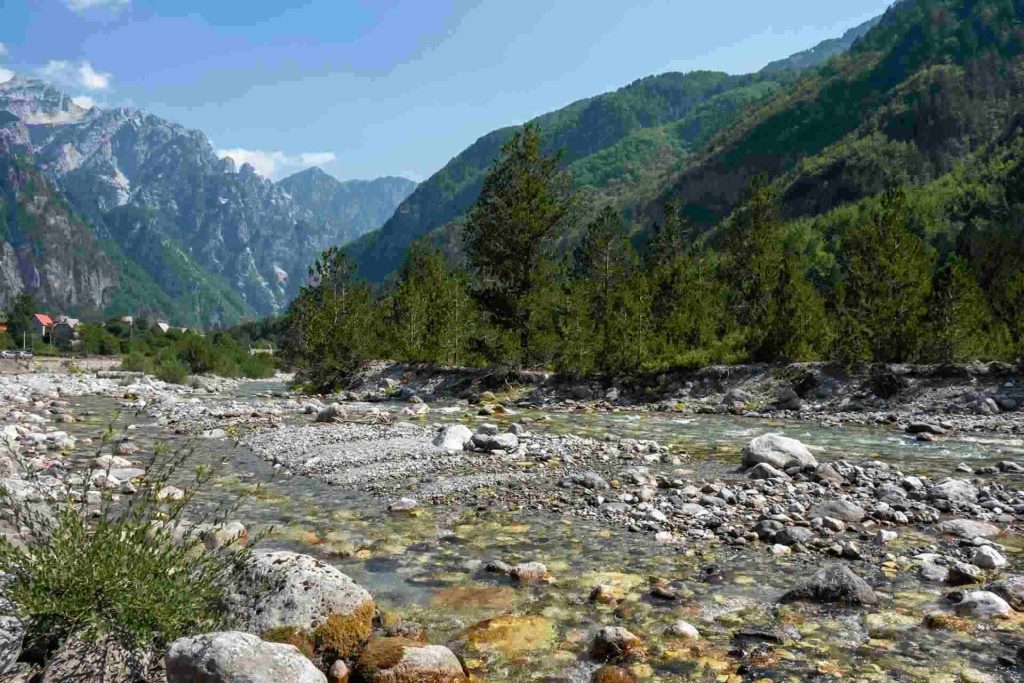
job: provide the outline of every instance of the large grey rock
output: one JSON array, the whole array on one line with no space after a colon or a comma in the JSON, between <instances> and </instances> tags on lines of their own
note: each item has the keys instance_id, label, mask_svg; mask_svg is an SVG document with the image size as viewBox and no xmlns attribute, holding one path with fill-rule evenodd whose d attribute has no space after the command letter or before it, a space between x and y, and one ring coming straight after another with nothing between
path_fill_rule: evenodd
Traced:
<instances>
[{"instance_id":1,"label":"large grey rock","mask_svg":"<svg viewBox=\"0 0 1024 683\"><path fill-rule=\"evenodd\" d=\"M946 500L952 503L972 504L977 502L978 495L978 491L970 482L960 479L946 479L930 488L928 492L929 497L934 500Z\"/></svg>"},{"instance_id":2,"label":"large grey rock","mask_svg":"<svg viewBox=\"0 0 1024 683\"><path fill-rule=\"evenodd\" d=\"M48 662L41 678L41 683L128 683L145 681L149 663L149 654L145 652L130 652L111 639L102 639L96 642L92 642L83 638L70 637L57 651Z\"/></svg>"},{"instance_id":3,"label":"large grey rock","mask_svg":"<svg viewBox=\"0 0 1024 683\"><path fill-rule=\"evenodd\" d=\"M353 618L363 624L368 635L374 611L374 603L370 594L341 571L315 558L293 552L260 550L254 552L229 598L230 609L243 628L251 633L260 634L271 628L288 626L305 629L313 628L334 615Z\"/></svg>"},{"instance_id":4,"label":"large grey rock","mask_svg":"<svg viewBox=\"0 0 1024 683\"><path fill-rule=\"evenodd\" d=\"M863 520L866 515L865 510L856 504L846 499L835 499L830 501L826 501L811 508L810 517L830 518L837 519L847 522L859 522Z\"/></svg>"},{"instance_id":5,"label":"large grey rock","mask_svg":"<svg viewBox=\"0 0 1024 683\"><path fill-rule=\"evenodd\" d=\"M453 424L444 427L438 434L433 441L434 445L453 452L462 451L467 443L471 441L473 434L469 428L461 424Z\"/></svg>"},{"instance_id":6,"label":"large grey rock","mask_svg":"<svg viewBox=\"0 0 1024 683\"><path fill-rule=\"evenodd\" d=\"M994 593L986 591L970 591L963 594L962 598L953 608L959 616L969 616L979 618L1005 617L1011 613L1011 607L1007 602Z\"/></svg>"},{"instance_id":7,"label":"large grey rock","mask_svg":"<svg viewBox=\"0 0 1024 683\"><path fill-rule=\"evenodd\" d=\"M792 590L783 595L779 601L783 602L806 601L821 603L833 603L849 605L873 605L878 603L877 596L868 584L843 564L834 564L817 571L807 584Z\"/></svg>"},{"instance_id":8,"label":"large grey rock","mask_svg":"<svg viewBox=\"0 0 1024 683\"><path fill-rule=\"evenodd\" d=\"M179 639L170 644L165 657L168 683L326 683L326 677L293 645L266 642L255 636L241 632L218 632Z\"/></svg>"},{"instance_id":9,"label":"large grey rock","mask_svg":"<svg viewBox=\"0 0 1024 683\"><path fill-rule=\"evenodd\" d=\"M1019 611L1024 611L1024 576L1012 576L987 584L984 590L992 592L998 595L1008 602L1013 609Z\"/></svg>"},{"instance_id":10,"label":"large grey rock","mask_svg":"<svg viewBox=\"0 0 1024 683\"><path fill-rule=\"evenodd\" d=\"M375 637L370 639L357 661L354 672L357 680L367 683L463 683L469 679L458 658L447 647L427 644L403 638L389 637Z\"/></svg>"},{"instance_id":11,"label":"large grey rock","mask_svg":"<svg viewBox=\"0 0 1024 683\"><path fill-rule=\"evenodd\" d=\"M797 466L802 467L806 466L817 467L818 463L807 447L798 440L772 433L757 436L749 442L743 451L742 465L745 470L761 463L766 463L777 469L785 469Z\"/></svg>"},{"instance_id":12,"label":"large grey rock","mask_svg":"<svg viewBox=\"0 0 1024 683\"><path fill-rule=\"evenodd\" d=\"M487 451L494 451L498 450L509 451L516 449L519 443L518 438L515 434L509 433L489 434L477 433L472 438L473 444L479 449Z\"/></svg>"},{"instance_id":13,"label":"large grey rock","mask_svg":"<svg viewBox=\"0 0 1024 683\"><path fill-rule=\"evenodd\" d=\"M938 526L938 530L943 533L951 534L966 540L971 540L977 537L987 538L991 538L1000 534L1001 530L996 526L986 522L962 519L953 519L940 522Z\"/></svg>"}]
</instances>

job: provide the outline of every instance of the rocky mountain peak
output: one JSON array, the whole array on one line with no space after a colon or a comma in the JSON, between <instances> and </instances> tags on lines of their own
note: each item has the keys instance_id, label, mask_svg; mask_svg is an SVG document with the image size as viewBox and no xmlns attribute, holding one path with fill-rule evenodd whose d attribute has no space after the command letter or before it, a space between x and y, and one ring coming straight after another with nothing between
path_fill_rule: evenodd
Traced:
<instances>
[{"instance_id":1,"label":"rocky mountain peak","mask_svg":"<svg viewBox=\"0 0 1024 683\"><path fill-rule=\"evenodd\" d=\"M73 98L41 80L16 76L6 82L0 84L0 107L16 115L27 125L49 125L66 124L80 121L90 116L96 110L82 107L75 103Z\"/></svg>"}]
</instances>

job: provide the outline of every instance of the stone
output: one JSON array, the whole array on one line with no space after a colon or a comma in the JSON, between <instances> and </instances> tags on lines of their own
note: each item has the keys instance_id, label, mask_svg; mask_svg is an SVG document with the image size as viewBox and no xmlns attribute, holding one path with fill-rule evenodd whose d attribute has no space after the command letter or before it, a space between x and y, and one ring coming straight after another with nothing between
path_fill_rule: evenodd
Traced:
<instances>
[{"instance_id":1,"label":"stone","mask_svg":"<svg viewBox=\"0 0 1024 683\"><path fill-rule=\"evenodd\" d=\"M969 504L973 504L977 502L978 492L976 488L968 481L960 479L945 479L928 490L929 497L933 500L945 500L951 503Z\"/></svg>"},{"instance_id":2,"label":"stone","mask_svg":"<svg viewBox=\"0 0 1024 683\"><path fill-rule=\"evenodd\" d=\"M346 412L343 406L338 403L332 403L318 410L315 421L319 423L336 423L344 421L346 417Z\"/></svg>"},{"instance_id":3,"label":"stone","mask_svg":"<svg viewBox=\"0 0 1024 683\"><path fill-rule=\"evenodd\" d=\"M24 623L18 618L12 614L13 606L6 599L0 598L3 613L0 617L0 674L7 672L13 667L21 652L26 629Z\"/></svg>"},{"instance_id":4,"label":"stone","mask_svg":"<svg viewBox=\"0 0 1024 683\"><path fill-rule=\"evenodd\" d=\"M985 586L985 590L992 592L998 595L1008 602L1013 609L1019 611L1024 611L1024 576L1012 576L989 583Z\"/></svg>"},{"instance_id":5,"label":"stone","mask_svg":"<svg viewBox=\"0 0 1024 683\"><path fill-rule=\"evenodd\" d=\"M990 570L1001 568L1007 564L1007 560L994 548L988 545L984 545L977 548L972 559L973 564L983 569Z\"/></svg>"},{"instance_id":6,"label":"stone","mask_svg":"<svg viewBox=\"0 0 1024 683\"><path fill-rule=\"evenodd\" d=\"M788 526L775 534L774 542L787 546L791 546L808 543L813 537L813 532L808 527Z\"/></svg>"},{"instance_id":7,"label":"stone","mask_svg":"<svg viewBox=\"0 0 1024 683\"><path fill-rule=\"evenodd\" d=\"M948 580L949 571L946 567L930 562L923 562L918 569L918 574L923 580L935 582L944 582Z\"/></svg>"},{"instance_id":8,"label":"stone","mask_svg":"<svg viewBox=\"0 0 1024 683\"><path fill-rule=\"evenodd\" d=\"M666 630L667 635L695 640L700 639L700 634L697 628L688 622L681 620L677 620L670 625Z\"/></svg>"},{"instance_id":9,"label":"stone","mask_svg":"<svg viewBox=\"0 0 1024 683\"><path fill-rule=\"evenodd\" d=\"M291 627L308 630L325 627L330 619L333 631L341 631L353 650L370 635L375 608L371 595L341 571L313 557L286 551L255 550L228 598L231 613L246 631L259 634L276 627Z\"/></svg>"},{"instance_id":10,"label":"stone","mask_svg":"<svg viewBox=\"0 0 1024 683\"><path fill-rule=\"evenodd\" d=\"M366 683L463 683L468 682L468 677L460 661L447 647L428 644L400 637L377 637L372 637L359 656L353 671L356 680Z\"/></svg>"},{"instance_id":11,"label":"stone","mask_svg":"<svg viewBox=\"0 0 1024 683\"><path fill-rule=\"evenodd\" d=\"M604 664L596 670L591 678L591 683L639 683L639 679L631 670L627 668L609 664Z\"/></svg>"},{"instance_id":12,"label":"stone","mask_svg":"<svg viewBox=\"0 0 1024 683\"><path fill-rule=\"evenodd\" d=\"M538 562L527 562L517 564L509 569L508 574L516 581L522 583L551 582L553 578L547 569L545 564Z\"/></svg>"},{"instance_id":13,"label":"stone","mask_svg":"<svg viewBox=\"0 0 1024 683\"><path fill-rule=\"evenodd\" d=\"M870 586L843 564L833 564L816 572L807 584L789 591L780 598L780 602L807 601L821 603L831 603L855 606L877 604L878 598Z\"/></svg>"},{"instance_id":14,"label":"stone","mask_svg":"<svg viewBox=\"0 0 1024 683\"><path fill-rule=\"evenodd\" d=\"M810 518L830 518L840 520L844 522L853 523L860 522L865 518L866 514L865 510L858 505L848 500L839 498L821 503L812 507L809 514Z\"/></svg>"},{"instance_id":15,"label":"stone","mask_svg":"<svg viewBox=\"0 0 1024 683\"><path fill-rule=\"evenodd\" d=\"M140 682L146 680L146 673L149 666L149 654L145 652L130 652L109 637L95 642L72 635L49 660L39 683L104 683L108 681L119 681Z\"/></svg>"},{"instance_id":16,"label":"stone","mask_svg":"<svg viewBox=\"0 0 1024 683\"><path fill-rule=\"evenodd\" d=\"M972 540L977 537L986 538L991 538L1000 534L1001 530L994 525L985 522L962 519L953 519L940 522L937 528L942 533L951 534L965 540Z\"/></svg>"},{"instance_id":17,"label":"stone","mask_svg":"<svg viewBox=\"0 0 1024 683\"><path fill-rule=\"evenodd\" d=\"M409 497L402 497L389 504L388 510L394 512L406 512L411 511L417 508L418 504L416 499Z\"/></svg>"},{"instance_id":18,"label":"stone","mask_svg":"<svg viewBox=\"0 0 1024 683\"><path fill-rule=\"evenodd\" d=\"M327 677L328 683L349 683L350 671L348 666L343 660L339 659L332 664L328 672Z\"/></svg>"},{"instance_id":19,"label":"stone","mask_svg":"<svg viewBox=\"0 0 1024 683\"><path fill-rule=\"evenodd\" d=\"M742 465L744 469L749 469L761 463L766 463L777 469L785 470L791 467L817 467L818 463L807 447L798 440L772 433L768 433L752 439L743 450L743 456Z\"/></svg>"},{"instance_id":20,"label":"stone","mask_svg":"<svg viewBox=\"0 0 1024 683\"><path fill-rule=\"evenodd\" d=\"M876 532L874 539L875 543L881 545L887 545L898 538L898 534L896 531L881 529Z\"/></svg>"},{"instance_id":21,"label":"stone","mask_svg":"<svg viewBox=\"0 0 1024 683\"><path fill-rule=\"evenodd\" d=\"M608 482L594 471L588 471L583 473L571 475L569 478L571 482L588 489L595 490L606 490L610 488Z\"/></svg>"},{"instance_id":22,"label":"stone","mask_svg":"<svg viewBox=\"0 0 1024 683\"><path fill-rule=\"evenodd\" d=\"M464 425L460 424L448 425L441 429L433 441L433 445L437 446L451 452L455 452L462 451L471 440L473 436L472 431Z\"/></svg>"},{"instance_id":23,"label":"stone","mask_svg":"<svg viewBox=\"0 0 1024 683\"><path fill-rule=\"evenodd\" d=\"M608 584L599 584L592 589L589 595L590 601L602 604L616 604L624 599L625 595L622 588Z\"/></svg>"},{"instance_id":24,"label":"stone","mask_svg":"<svg viewBox=\"0 0 1024 683\"><path fill-rule=\"evenodd\" d=\"M914 422L907 425L905 429L906 433L911 434L922 434L943 435L947 433L947 430L940 426L935 424L924 422Z\"/></svg>"},{"instance_id":25,"label":"stone","mask_svg":"<svg viewBox=\"0 0 1024 683\"><path fill-rule=\"evenodd\" d=\"M957 586L968 585L978 583L981 576L981 569L975 565L962 562L954 562L949 568L946 581L949 585Z\"/></svg>"},{"instance_id":26,"label":"stone","mask_svg":"<svg viewBox=\"0 0 1024 683\"><path fill-rule=\"evenodd\" d=\"M967 616L979 618L1007 617L1012 611L1010 605L995 593L984 591L969 591L964 593L960 601L954 605L954 610L958 616Z\"/></svg>"},{"instance_id":27,"label":"stone","mask_svg":"<svg viewBox=\"0 0 1024 683\"><path fill-rule=\"evenodd\" d=\"M175 502L184 500L185 496L185 492L181 489L173 486L165 486L158 491L155 498L159 501L166 501Z\"/></svg>"},{"instance_id":28,"label":"stone","mask_svg":"<svg viewBox=\"0 0 1024 683\"><path fill-rule=\"evenodd\" d=\"M782 471L765 462L762 462L749 469L747 475L750 479L759 480L777 479L782 480L788 480L792 479L789 475Z\"/></svg>"},{"instance_id":29,"label":"stone","mask_svg":"<svg viewBox=\"0 0 1024 683\"><path fill-rule=\"evenodd\" d=\"M171 643L165 655L167 683L191 683L201 681L205 683L326 683L327 679L294 645L266 642L253 635L237 631L233 632L218 632L182 638Z\"/></svg>"},{"instance_id":30,"label":"stone","mask_svg":"<svg viewBox=\"0 0 1024 683\"><path fill-rule=\"evenodd\" d=\"M645 654L645 648L640 638L625 628L606 626L598 630L593 639L591 646L591 654L597 661L616 663L626 663L642 659Z\"/></svg>"},{"instance_id":31,"label":"stone","mask_svg":"<svg viewBox=\"0 0 1024 683\"><path fill-rule=\"evenodd\" d=\"M515 450L518 446L519 441L517 436L511 433L485 434L479 432L472 437L472 444L482 450L490 452L499 450L504 451L508 451Z\"/></svg>"}]
</instances>

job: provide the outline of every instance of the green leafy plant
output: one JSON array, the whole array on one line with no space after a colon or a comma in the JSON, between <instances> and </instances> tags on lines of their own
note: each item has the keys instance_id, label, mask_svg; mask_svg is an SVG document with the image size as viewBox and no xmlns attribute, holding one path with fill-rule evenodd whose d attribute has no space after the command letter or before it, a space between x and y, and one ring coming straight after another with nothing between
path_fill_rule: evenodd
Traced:
<instances>
[{"instance_id":1,"label":"green leafy plant","mask_svg":"<svg viewBox=\"0 0 1024 683\"><path fill-rule=\"evenodd\" d=\"M14 490L0 489L0 509L21 532L21 539L0 538L0 571L10 576L6 594L19 618L26 624L25 650L42 660L62 641L72 636L90 642L111 642L128 652L160 650L171 641L186 635L228 627L224 600L238 569L248 558L253 539L244 547L237 538L219 538L217 543L209 542L236 510L242 498L201 511L195 498L218 468L200 465L180 490L184 493L171 499L159 492L173 482L180 482L193 450L157 448L144 473L139 490L126 500L85 483L81 495L71 494L54 502L39 502L46 496L23 494L27 491L43 494L42 481L27 479ZM103 444L113 443L113 430L108 429ZM188 522L186 511L201 513ZM86 479L110 472L93 471Z\"/></svg>"}]
</instances>

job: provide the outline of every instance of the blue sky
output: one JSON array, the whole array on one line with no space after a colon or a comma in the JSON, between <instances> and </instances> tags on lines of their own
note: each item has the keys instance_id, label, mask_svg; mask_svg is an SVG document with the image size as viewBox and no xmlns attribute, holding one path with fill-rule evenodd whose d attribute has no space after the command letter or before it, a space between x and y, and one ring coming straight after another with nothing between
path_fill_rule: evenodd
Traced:
<instances>
[{"instance_id":1,"label":"blue sky","mask_svg":"<svg viewBox=\"0 0 1024 683\"><path fill-rule=\"evenodd\" d=\"M252 161L263 174L280 177L315 163L342 179L400 175L422 180L483 134L657 72L709 69L743 73L815 44L884 11L890 0L714 0L633 0L629 2L501 0L310 0L306 2L272 2L268 0L0 0L0 80L10 73L47 77L75 96L102 106L135 105L208 134L216 147Z\"/></svg>"}]
</instances>

